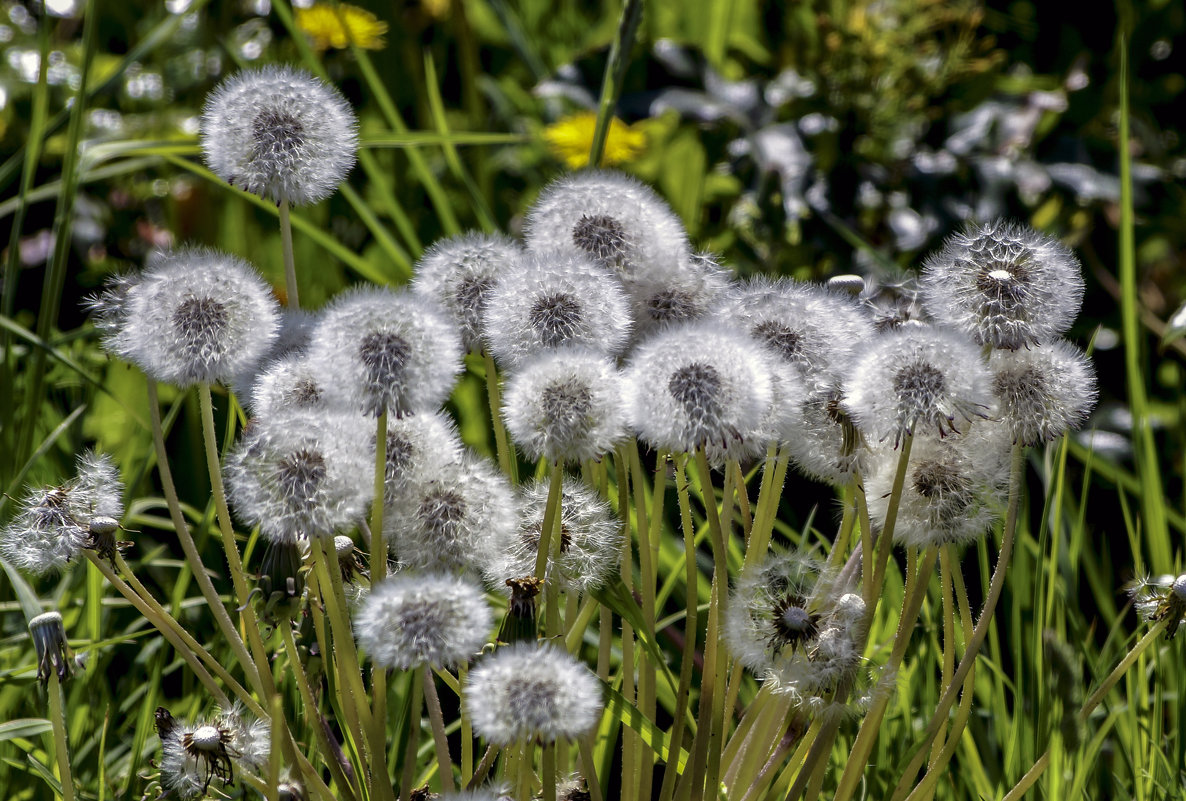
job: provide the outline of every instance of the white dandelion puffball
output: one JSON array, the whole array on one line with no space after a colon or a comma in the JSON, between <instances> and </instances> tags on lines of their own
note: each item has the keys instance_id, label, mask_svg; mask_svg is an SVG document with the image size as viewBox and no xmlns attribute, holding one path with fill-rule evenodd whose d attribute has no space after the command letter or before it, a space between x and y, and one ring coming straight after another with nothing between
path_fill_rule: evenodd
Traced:
<instances>
[{"instance_id":1,"label":"white dandelion puffball","mask_svg":"<svg viewBox=\"0 0 1186 801\"><path fill-rule=\"evenodd\" d=\"M640 339L657 329L668 325L688 322L704 318L723 298L731 284L731 273L720 266L711 254L691 254L674 262L664 262L641 267L629 278L622 281L631 301L636 339Z\"/></svg>"},{"instance_id":2,"label":"white dandelion puffball","mask_svg":"<svg viewBox=\"0 0 1186 801\"><path fill-rule=\"evenodd\" d=\"M97 325L107 333L102 344L110 352L138 366L153 380L184 387L200 383L231 382L237 375L258 363L271 347L277 333L280 309L269 287L251 267L241 259L206 248L188 248L172 251L157 251L149 256L145 270L132 282L118 278L114 289L91 302L91 307L101 320Z\"/></svg>"},{"instance_id":3,"label":"white dandelion puffball","mask_svg":"<svg viewBox=\"0 0 1186 801\"><path fill-rule=\"evenodd\" d=\"M569 463L597 459L614 448L628 434L622 377L612 363L600 354L582 347L567 347L544 352L524 362L520 368L508 376L503 396L503 416L512 439L531 461L547 458L551 463Z\"/></svg>"},{"instance_id":4,"label":"white dandelion puffball","mask_svg":"<svg viewBox=\"0 0 1186 801\"><path fill-rule=\"evenodd\" d=\"M577 251L626 278L651 268L671 270L690 252L683 224L666 203L651 189L633 178L617 172L593 170L574 174L560 179L545 188L527 214L526 243L529 250L540 252L560 250Z\"/></svg>"},{"instance_id":5,"label":"white dandelion puffball","mask_svg":"<svg viewBox=\"0 0 1186 801\"><path fill-rule=\"evenodd\" d=\"M226 80L208 96L201 120L201 145L208 167L227 183L278 203L285 201L295 205L313 204L330 196L345 178L356 161L358 123L354 113L340 91L303 71L284 66L267 66L260 69L245 70Z\"/></svg>"},{"instance_id":6,"label":"white dandelion puffball","mask_svg":"<svg viewBox=\"0 0 1186 801\"><path fill-rule=\"evenodd\" d=\"M493 626L493 615L481 589L468 581L451 575L435 574L414 575L398 574L375 586L355 616L355 628L358 641L376 664L384 668L404 670L426 664L436 667L452 667L466 662L482 649Z\"/></svg>"},{"instance_id":7,"label":"white dandelion puffball","mask_svg":"<svg viewBox=\"0 0 1186 801\"><path fill-rule=\"evenodd\" d=\"M396 496L414 477L426 475L430 470L447 469L447 465L461 462L465 451L452 419L444 411L418 414L401 418L389 417L387 426L385 471L386 501L390 504Z\"/></svg>"},{"instance_id":8,"label":"white dandelion puffball","mask_svg":"<svg viewBox=\"0 0 1186 801\"><path fill-rule=\"evenodd\" d=\"M1000 220L983 225L974 225L949 239L940 252L930 257L924 264L921 285L925 306L934 319L963 331L979 344L1012 350L1060 337L1077 317L1085 289L1079 261L1065 245L1028 227Z\"/></svg>"},{"instance_id":9,"label":"white dandelion puffball","mask_svg":"<svg viewBox=\"0 0 1186 801\"><path fill-rule=\"evenodd\" d=\"M522 643L501 648L471 669L463 694L464 702L472 720L475 733L494 744L505 745L526 741L549 743L560 739L573 740L585 734L596 725L602 710L601 689L597 678L589 669L562 650L533 644Z\"/></svg>"},{"instance_id":10,"label":"white dandelion puffball","mask_svg":"<svg viewBox=\"0 0 1186 801\"><path fill-rule=\"evenodd\" d=\"M1001 418L1010 426L1014 442L1024 445L1036 445L1056 438L1068 429L1077 429L1085 422L1095 405L1098 393L1094 368L1081 350L1064 340L1055 341L1016 351L994 351L989 361L993 390L999 402Z\"/></svg>"},{"instance_id":11,"label":"white dandelion puffball","mask_svg":"<svg viewBox=\"0 0 1186 801\"><path fill-rule=\"evenodd\" d=\"M367 426L365 420L354 415L323 411L314 413L293 412L251 422L226 460L225 475L230 503L237 516L248 526L259 526L261 536L270 541L291 544L305 537L328 537L359 522L368 511L373 487L373 459L365 446Z\"/></svg>"},{"instance_id":12,"label":"white dandelion puffball","mask_svg":"<svg viewBox=\"0 0 1186 801\"><path fill-rule=\"evenodd\" d=\"M859 355L843 384L843 406L862 433L879 443L891 438L895 446L908 434L943 435L960 430L975 419L987 416L992 404L989 374L977 347L956 331L912 323L885 332L869 342Z\"/></svg>"},{"instance_id":13,"label":"white dandelion puffball","mask_svg":"<svg viewBox=\"0 0 1186 801\"><path fill-rule=\"evenodd\" d=\"M628 300L620 282L615 276L578 253L553 252L526 255L511 269L505 272L490 293L485 307L484 336L490 351L499 364L514 369L529 357L543 350L568 345L582 345L610 357L619 355L629 342L631 320Z\"/></svg>"},{"instance_id":14,"label":"white dandelion puffball","mask_svg":"<svg viewBox=\"0 0 1186 801\"><path fill-rule=\"evenodd\" d=\"M320 324L314 331L309 351L310 359L336 365L336 379L325 387L334 400L376 417L386 408L394 416L436 410L449 397L462 366L462 351L457 330L436 302L407 291L375 287L361 287L339 294L324 311Z\"/></svg>"},{"instance_id":15,"label":"white dandelion puffball","mask_svg":"<svg viewBox=\"0 0 1186 801\"><path fill-rule=\"evenodd\" d=\"M460 327L462 343L467 351L478 351L482 346L483 317L487 299L499 276L519 263L523 254L522 246L510 237L500 234L468 233L439 241L430 247L415 265L411 286L413 292L431 298L445 308L455 323Z\"/></svg>"},{"instance_id":16,"label":"white dandelion puffball","mask_svg":"<svg viewBox=\"0 0 1186 801\"><path fill-rule=\"evenodd\" d=\"M762 349L741 332L710 322L673 326L654 335L636 348L626 370L628 415L639 437L655 449L687 453L704 446L711 461L752 456L765 449L769 434L766 425L773 394L770 369Z\"/></svg>"}]
</instances>

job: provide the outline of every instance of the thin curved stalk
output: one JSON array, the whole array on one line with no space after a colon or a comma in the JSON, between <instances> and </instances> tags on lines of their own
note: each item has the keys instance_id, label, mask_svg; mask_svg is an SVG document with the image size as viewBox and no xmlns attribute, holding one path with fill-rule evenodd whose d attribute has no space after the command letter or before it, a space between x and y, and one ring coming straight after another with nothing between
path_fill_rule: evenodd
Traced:
<instances>
[{"instance_id":1,"label":"thin curved stalk","mask_svg":"<svg viewBox=\"0 0 1186 801\"><path fill-rule=\"evenodd\" d=\"M455 788L452 765L440 702L431 668L426 664L419 669L419 680L422 684L422 690L434 738L434 742L442 784L443 792L453 792Z\"/></svg>"},{"instance_id":2,"label":"thin curved stalk","mask_svg":"<svg viewBox=\"0 0 1186 801\"><path fill-rule=\"evenodd\" d=\"M299 309L298 285L296 276L289 203L287 199L282 199L279 204L279 219L285 272L286 290L286 304L289 309Z\"/></svg>"},{"instance_id":3,"label":"thin curved stalk","mask_svg":"<svg viewBox=\"0 0 1186 801\"><path fill-rule=\"evenodd\" d=\"M48 689L49 710L54 742L55 758L59 768L61 789L63 801L74 801L75 795L65 724L61 685L56 671L50 670Z\"/></svg>"}]
</instances>

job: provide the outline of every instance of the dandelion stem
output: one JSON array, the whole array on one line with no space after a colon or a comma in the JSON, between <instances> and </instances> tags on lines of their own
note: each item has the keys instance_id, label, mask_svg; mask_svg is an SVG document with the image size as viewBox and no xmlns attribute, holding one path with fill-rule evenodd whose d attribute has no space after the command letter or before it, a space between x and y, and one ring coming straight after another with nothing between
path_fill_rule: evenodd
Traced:
<instances>
[{"instance_id":1,"label":"dandelion stem","mask_svg":"<svg viewBox=\"0 0 1186 801\"><path fill-rule=\"evenodd\" d=\"M56 671L51 670L49 674L48 693L50 719L53 733L55 757L58 764L63 801L74 801L75 795L69 753L63 706L61 685Z\"/></svg>"},{"instance_id":2,"label":"dandelion stem","mask_svg":"<svg viewBox=\"0 0 1186 801\"><path fill-rule=\"evenodd\" d=\"M153 439L162 486L174 528L198 586L214 615L217 625L230 646L241 666L248 681L261 697L266 697L258 670L254 661L248 653L241 636L231 620L221 599L215 590L183 516L169 464L161 421L157 385L150 377L147 382L147 387Z\"/></svg>"},{"instance_id":3,"label":"dandelion stem","mask_svg":"<svg viewBox=\"0 0 1186 801\"><path fill-rule=\"evenodd\" d=\"M279 744L283 739L281 732L284 718L283 707L283 698L279 695L273 695L269 702L269 709L271 721L270 740L271 747L269 751L267 769L267 780L263 793L267 801L279 801L279 787L280 765L281 761Z\"/></svg>"},{"instance_id":4,"label":"dandelion stem","mask_svg":"<svg viewBox=\"0 0 1186 801\"><path fill-rule=\"evenodd\" d=\"M400 790L399 801L410 801L413 790L421 724L421 711L423 704L424 681L411 681L411 692L408 702L408 712L405 724L407 738L401 771Z\"/></svg>"},{"instance_id":5,"label":"dandelion stem","mask_svg":"<svg viewBox=\"0 0 1186 801\"><path fill-rule=\"evenodd\" d=\"M891 554L899 507L907 473L914 435L908 433L902 438L900 454L890 497L887 505L886 520L878 539L872 574L865 574L863 578L867 595L865 599L867 620L871 620L877 605L877 600L881 597Z\"/></svg>"},{"instance_id":6,"label":"dandelion stem","mask_svg":"<svg viewBox=\"0 0 1186 801\"><path fill-rule=\"evenodd\" d=\"M548 560L550 555L553 530L556 526L556 522L561 513L560 509L563 474L563 470L558 464L549 464L549 486L542 524L539 546L537 552L534 575L537 580L544 582L546 578Z\"/></svg>"},{"instance_id":7,"label":"dandelion stem","mask_svg":"<svg viewBox=\"0 0 1186 801\"><path fill-rule=\"evenodd\" d=\"M497 369L493 357L487 348L482 350L485 368L485 379L492 426L494 432L497 457L503 473L508 476L512 484L518 484L518 463L514 452L510 447L501 414L501 394Z\"/></svg>"},{"instance_id":8,"label":"dandelion stem","mask_svg":"<svg viewBox=\"0 0 1186 801\"><path fill-rule=\"evenodd\" d=\"M286 285L286 304L289 309L299 309L298 285L296 276L289 203L287 199L282 199L279 204L279 217Z\"/></svg>"},{"instance_id":9,"label":"dandelion stem","mask_svg":"<svg viewBox=\"0 0 1186 801\"><path fill-rule=\"evenodd\" d=\"M823 718L817 717L812 722L805 735L800 738L794 752L781 773L778 781L766 794L767 799L772 795L781 795L779 788L791 784L791 776L801 775L812 746L817 742L824 723ZM791 748L794 741L790 739L788 734L784 734L777 744L764 765L747 789L740 801L751 801L763 793L770 778Z\"/></svg>"},{"instance_id":10,"label":"dandelion stem","mask_svg":"<svg viewBox=\"0 0 1186 801\"><path fill-rule=\"evenodd\" d=\"M385 405L377 420L372 510L370 530L369 555L370 583L372 588L385 578L387 566L387 548L383 533L386 490L388 409ZM387 719L387 699L386 670L374 666L371 673L372 681L372 717L374 731L385 736Z\"/></svg>"},{"instance_id":11,"label":"dandelion stem","mask_svg":"<svg viewBox=\"0 0 1186 801\"><path fill-rule=\"evenodd\" d=\"M541 763L542 801L556 801L557 783L556 755L555 744L545 744L542 748Z\"/></svg>"},{"instance_id":12,"label":"dandelion stem","mask_svg":"<svg viewBox=\"0 0 1186 801\"><path fill-rule=\"evenodd\" d=\"M422 690L432 729L442 787L445 792L453 792L455 788L451 759L440 702L431 668L427 663L419 669L419 678L423 686Z\"/></svg>"}]
</instances>

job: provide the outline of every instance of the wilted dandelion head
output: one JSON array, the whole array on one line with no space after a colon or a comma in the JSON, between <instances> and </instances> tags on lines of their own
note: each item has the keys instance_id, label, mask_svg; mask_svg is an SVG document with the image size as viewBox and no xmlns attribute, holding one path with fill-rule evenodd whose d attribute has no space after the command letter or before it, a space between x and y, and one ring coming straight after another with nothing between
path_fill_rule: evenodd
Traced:
<instances>
[{"instance_id":1,"label":"wilted dandelion head","mask_svg":"<svg viewBox=\"0 0 1186 801\"><path fill-rule=\"evenodd\" d=\"M386 499L389 504L406 484L415 477L435 469L448 469L444 466L463 460L464 449L452 419L444 412L432 412L401 418L389 417L386 441Z\"/></svg>"},{"instance_id":2,"label":"wilted dandelion head","mask_svg":"<svg viewBox=\"0 0 1186 801\"><path fill-rule=\"evenodd\" d=\"M337 89L303 71L283 66L267 66L260 69L242 71L224 81L207 99L201 122L201 144L206 162L212 171L228 183L278 203L285 201L298 206L317 202L332 194L354 165L357 147L357 121L352 109Z\"/></svg>"},{"instance_id":3,"label":"wilted dandelion head","mask_svg":"<svg viewBox=\"0 0 1186 801\"><path fill-rule=\"evenodd\" d=\"M643 266L623 283L632 304L635 336L640 339L660 327L688 322L705 318L725 294L730 284L730 276L710 254L691 254L676 261Z\"/></svg>"},{"instance_id":4,"label":"wilted dandelion head","mask_svg":"<svg viewBox=\"0 0 1186 801\"><path fill-rule=\"evenodd\" d=\"M0 530L0 555L18 569L37 575L59 572L84 549L94 549L110 557L110 549L120 547L113 539L124 511L121 497L123 490L117 468L108 456L89 451L78 456L76 476L62 485L28 489L19 502L17 513L7 526Z\"/></svg>"},{"instance_id":5,"label":"wilted dandelion head","mask_svg":"<svg viewBox=\"0 0 1186 801\"><path fill-rule=\"evenodd\" d=\"M823 565L809 556L793 553L773 554L739 574L726 611L724 638L735 657L748 668L771 683L778 692L791 693L804 698L831 692L854 678L861 661L859 628L863 623L865 607L859 596L848 594L836 596L832 592L830 576L823 574Z\"/></svg>"},{"instance_id":6,"label":"wilted dandelion head","mask_svg":"<svg viewBox=\"0 0 1186 801\"><path fill-rule=\"evenodd\" d=\"M849 365L858 349L875 335L873 325L850 297L817 286L784 279L754 277L733 287L715 313L722 322L746 331L778 361L793 367L809 390L818 392L834 384Z\"/></svg>"},{"instance_id":7,"label":"wilted dandelion head","mask_svg":"<svg viewBox=\"0 0 1186 801\"><path fill-rule=\"evenodd\" d=\"M463 694L464 703L473 723L475 733L494 744L505 745L526 741L549 743L560 739L573 740L585 734L596 725L602 710L601 691L597 678L589 669L562 650L533 644L522 643L501 648L471 669Z\"/></svg>"},{"instance_id":8,"label":"wilted dandelion head","mask_svg":"<svg viewBox=\"0 0 1186 801\"><path fill-rule=\"evenodd\" d=\"M939 253L929 258L923 268L922 287L927 310L937 320L963 331L978 343L1013 350L1052 339L1064 333L1078 314L1085 288L1079 263L1071 251L1057 240L1025 226L999 220L985 225L974 225L950 238Z\"/></svg>"},{"instance_id":9,"label":"wilted dandelion head","mask_svg":"<svg viewBox=\"0 0 1186 801\"><path fill-rule=\"evenodd\" d=\"M622 377L609 360L601 354L583 347L566 347L541 353L527 360L508 378L503 397L503 413L510 436L528 458L534 461L544 458L554 463L568 463L597 459L614 448L627 434Z\"/></svg>"},{"instance_id":10,"label":"wilted dandelion head","mask_svg":"<svg viewBox=\"0 0 1186 801\"><path fill-rule=\"evenodd\" d=\"M293 543L303 537L327 537L358 522L366 512L371 499L373 465L365 447L365 423L351 415L328 412L292 413L252 421L226 460L225 474L230 502L238 517L248 526L259 526L262 537L272 541Z\"/></svg>"},{"instance_id":11,"label":"wilted dandelion head","mask_svg":"<svg viewBox=\"0 0 1186 801\"><path fill-rule=\"evenodd\" d=\"M336 380L327 386L333 397L353 406L366 414L377 416L385 409L395 416L434 410L449 396L461 367L462 352L456 328L436 303L407 291L373 287L348 291L338 296L325 310L310 345L310 358L318 362L337 365Z\"/></svg>"},{"instance_id":12,"label":"wilted dandelion head","mask_svg":"<svg viewBox=\"0 0 1186 801\"><path fill-rule=\"evenodd\" d=\"M1024 445L1036 445L1056 438L1068 429L1077 429L1084 423L1095 405L1097 397L1096 379L1093 367L1083 352L1063 339L1017 351L995 351L989 361L993 391L999 403L1000 415L1010 428L1014 442Z\"/></svg>"},{"instance_id":13,"label":"wilted dandelion head","mask_svg":"<svg viewBox=\"0 0 1186 801\"><path fill-rule=\"evenodd\" d=\"M454 323L460 327L462 344L469 352L482 348L483 317L488 296L501 275L521 262L524 254L521 246L514 240L502 234L468 233L439 241L429 248L416 264L411 285L413 292L430 298L447 310Z\"/></svg>"},{"instance_id":14,"label":"wilted dandelion head","mask_svg":"<svg viewBox=\"0 0 1186 801\"><path fill-rule=\"evenodd\" d=\"M436 667L452 667L466 662L482 649L492 629L493 616L480 588L456 576L440 574L409 575L400 573L376 585L355 616L355 629L358 640L375 664L384 668L404 670L426 664Z\"/></svg>"},{"instance_id":15,"label":"wilted dandelion head","mask_svg":"<svg viewBox=\"0 0 1186 801\"><path fill-rule=\"evenodd\" d=\"M967 543L984 536L1005 508L1010 458L1008 432L999 423L980 421L971 425L966 433L942 439L918 439L912 449L893 534L895 542L918 548L951 543ZM898 462L898 453L883 450L868 474L865 488L873 525L882 528L886 525L888 506Z\"/></svg>"},{"instance_id":16,"label":"wilted dandelion head","mask_svg":"<svg viewBox=\"0 0 1186 801\"><path fill-rule=\"evenodd\" d=\"M685 453L704 446L712 460L751 457L766 446L765 417L773 398L770 369L760 348L740 332L712 323L693 323L662 330L637 347L626 370L628 415L640 438L655 448Z\"/></svg>"},{"instance_id":17,"label":"wilted dandelion head","mask_svg":"<svg viewBox=\"0 0 1186 801\"><path fill-rule=\"evenodd\" d=\"M416 471L390 501L384 523L384 536L392 552L400 563L418 569L478 573L494 556L494 543L505 539L516 526L517 505L510 483L486 460L467 455L457 462L441 464L431 463Z\"/></svg>"},{"instance_id":18,"label":"wilted dandelion head","mask_svg":"<svg viewBox=\"0 0 1186 801\"><path fill-rule=\"evenodd\" d=\"M566 176L546 187L528 213L526 241L529 249L540 253L561 250L576 251L627 278L648 268L670 270L688 254L687 238L681 222L662 199L650 188L623 174L605 171L587 171Z\"/></svg>"},{"instance_id":19,"label":"wilted dandelion head","mask_svg":"<svg viewBox=\"0 0 1186 801\"><path fill-rule=\"evenodd\" d=\"M575 593L586 593L603 585L619 564L623 542L622 524L606 501L595 490L576 479L565 478L562 484L559 542L553 537L544 580L555 582L563 589ZM504 586L507 581L534 575L549 488L546 480L525 486L521 492L519 525L510 537L498 544L498 558L484 568L487 581L494 587Z\"/></svg>"},{"instance_id":20,"label":"wilted dandelion head","mask_svg":"<svg viewBox=\"0 0 1186 801\"><path fill-rule=\"evenodd\" d=\"M205 248L189 248L172 251L157 251L149 256L146 268L133 283L116 278L117 288L101 295L89 304L103 319L99 326L107 332L102 343L108 351L139 366L151 379L184 387L199 383L230 382L241 372L257 364L271 346L277 331L278 307L269 287L247 263L235 257ZM119 301L104 299L112 293L122 295Z\"/></svg>"},{"instance_id":21,"label":"wilted dandelion head","mask_svg":"<svg viewBox=\"0 0 1186 801\"><path fill-rule=\"evenodd\" d=\"M882 333L863 348L843 384L843 406L861 431L876 442L892 438L895 447L904 435L937 433L942 436L959 431L974 419L985 417L992 403L989 375L977 348L956 332L915 323Z\"/></svg>"},{"instance_id":22,"label":"wilted dandelion head","mask_svg":"<svg viewBox=\"0 0 1186 801\"><path fill-rule=\"evenodd\" d=\"M44 686L49 680L51 675L56 675L59 681L65 681L72 673L72 662L61 614L56 611L49 611L36 616L29 621L28 627L34 646L38 667L37 677Z\"/></svg>"},{"instance_id":23,"label":"wilted dandelion head","mask_svg":"<svg viewBox=\"0 0 1186 801\"><path fill-rule=\"evenodd\" d=\"M160 764L161 783L167 791L176 793L181 800L204 796L214 778L227 787L233 785L235 763L251 771L259 771L267 762L270 751L270 723L246 719L238 709L225 710L212 720L190 723L178 722L163 706L156 709L156 725L162 748Z\"/></svg>"},{"instance_id":24,"label":"wilted dandelion head","mask_svg":"<svg viewBox=\"0 0 1186 801\"><path fill-rule=\"evenodd\" d=\"M484 323L484 336L491 353L501 364L514 368L532 355L546 349L567 345L584 346L608 356L618 356L628 343L631 323L627 298L620 282L615 277L578 254L557 252L525 255L514 268L504 273L489 295Z\"/></svg>"}]
</instances>

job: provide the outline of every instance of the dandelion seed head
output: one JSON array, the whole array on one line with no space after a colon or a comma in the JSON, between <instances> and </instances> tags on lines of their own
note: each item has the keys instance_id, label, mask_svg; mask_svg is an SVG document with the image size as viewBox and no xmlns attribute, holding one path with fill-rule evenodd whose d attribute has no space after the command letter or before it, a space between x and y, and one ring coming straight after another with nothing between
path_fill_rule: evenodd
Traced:
<instances>
[{"instance_id":1,"label":"dandelion seed head","mask_svg":"<svg viewBox=\"0 0 1186 801\"><path fill-rule=\"evenodd\" d=\"M452 419L444 412L432 412L402 418L388 417L385 478L387 503L391 502L395 495L413 478L433 470L447 469L447 465L460 462L465 452Z\"/></svg>"},{"instance_id":2,"label":"dandelion seed head","mask_svg":"<svg viewBox=\"0 0 1186 801\"><path fill-rule=\"evenodd\" d=\"M338 90L304 71L282 66L269 66L259 69L242 71L224 81L207 99L201 122L201 141L204 157L211 170L228 183L278 203L286 201L295 205L313 204L331 195L353 167L356 156L358 123L353 111Z\"/></svg>"},{"instance_id":3,"label":"dandelion seed head","mask_svg":"<svg viewBox=\"0 0 1186 801\"><path fill-rule=\"evenodd\" d=\"M787 419L780 438L781 445L786 449L791 461L802 473L815 480L839 486L847 484L851 479L855 470L862 467L867 450L862 444L860 435L841 403L841 392L837 386L813 393L806 391L784 409Z\"/></svg>"},{"instance_id":4,"label":"dandelion seed head","mask_svg":"<svg viewBox=\"0 0 1186 801\"><path fill-rule=\"evenodd\" d=\"M631 301L636 339L642 339L653 331L668 325L683 323L705 318L725 295L730 285L730 275L710 254L692 254L675 262L667 262L641 267L623 284Z\"/></svg>"},{"instance_id":5,"label":"dandelion seed head","mask_svg":"<svg viewBox=\"0 0 1186 801\"><path fill-rule=\"evenodd\" d=\"M324 365L310 359L304 354L298 353L278 359L261 372L255 380L250 397L250 408L254 416L265 418L289 412L312 412L329 407L325 386L331 381L332 372L327 372Z\"/></svg>"},{"instance_id":6,"label":"dandelion seed head","mask_svg":"<svg viewBox=\"0 0 1186 801\"><path fill-rule=\"evenodd\" d=\"M1078 314L1085 288L1079 263L1071 251L1057 240L1026 227L1000 220L983 225L974 225L950 238L939 253L926 260L921 281L926 308L935 319L960 330L980 344L1012 350L1054 339L1064 333Z\"/></svg>"},{"instance_id":7,"label":"dandelion seed head","mask_svg":"<svg viewBox=\"0 0 1186 801\"><path fill-rule=\"evenodd\" d=\"M1090 362L1082 351L1064 340L1057 340L1016 351L994 351L989 361L993 391L999 403L1000 415L1010 428L1015 442L1024 445L1035 445L1055 439L1068 429L1078 429L1087 419L1095 405L1098 395L1095 372Z\"/></svg>"},{"instance_id":8,"label":"dandelion seed head","mask_svg":"<svg viewBox=\"0 0 1186 801\"><path fill-rule=\"evenodd\" d=\"M376 585L355 616L355 631L359 642L376 665L389 669L405 670L426 664L436 667L451 667L468 662L485 644L493 626L493 616L481 589L467 580L450 575L433 573L418 575L400 573Z\"/></svg>"},{"instance_id":9,"label":"dandelion seed head","mask_svg":"<svg viewBox=\"0 0 1186 801\"><path fill-rule=\"evenodd\" d=\"M559 739L574 740L591 730L600 717L602 707L600 685L592 672L562 650L525 643L502 647L470 670L464 693L464 702L477 734L494 744L507 745L523 741L549 743Z\"/></svg>"}]
</instances>

